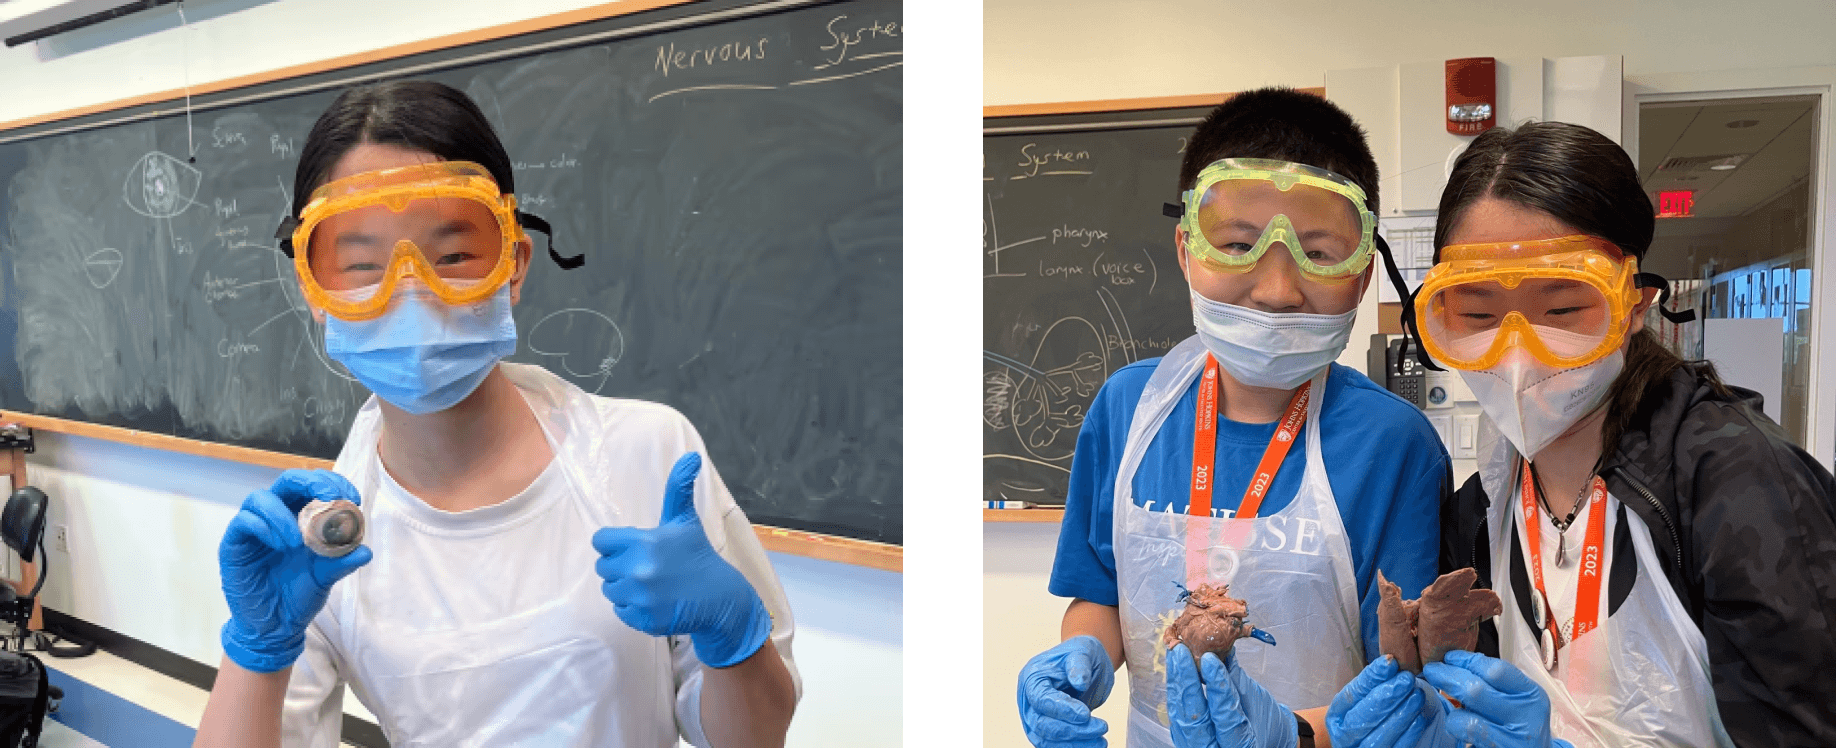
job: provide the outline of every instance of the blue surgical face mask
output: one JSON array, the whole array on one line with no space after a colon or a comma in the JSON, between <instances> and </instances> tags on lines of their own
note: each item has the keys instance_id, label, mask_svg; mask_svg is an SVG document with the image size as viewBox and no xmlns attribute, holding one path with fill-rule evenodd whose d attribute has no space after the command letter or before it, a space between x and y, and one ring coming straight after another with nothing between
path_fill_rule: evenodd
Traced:
<instances>
[{"instance_id":1,"label":"blue surgical face mask","mask_svg":"<svg viewBox=\"0 0 1836 748\"><path fill-rule=\"evenodd\" d=\"M346 367L354 377L379 397L408 413L423 414L449 409L474 392L500 359L515 353L517 336L512 316L509 283L485 301L465 306L449 306L426 289L412 286L398 289L389 308L378 318L354 322L326 316L326 354Z\"/></svg>"}]
</instances>

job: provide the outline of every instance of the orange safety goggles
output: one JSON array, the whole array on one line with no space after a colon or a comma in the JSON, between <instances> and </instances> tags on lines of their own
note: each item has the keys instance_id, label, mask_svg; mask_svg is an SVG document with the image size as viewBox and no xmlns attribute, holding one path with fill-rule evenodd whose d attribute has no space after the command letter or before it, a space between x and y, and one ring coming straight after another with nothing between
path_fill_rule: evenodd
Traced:
<instances>
[{"instance_id":1,"label":"orange safety goggles","mask_svg":"<svg viewBox=\"0 0 1836 748\"><path fill-rule=\"evenodd\" d=\"M546 234L551 228L543 219L516 210L516 196L502 192L488 170L479 164L462 161L437 162L371 171L332 181L313 191L298 219L288 218L277 233L283 251L293 258L307 301L328 313L353 322L382 315L400 284L411 277L449 305L466 305L485 300L503 286L515 271L516 244L529 241L518 221ZM585 257L562 258L550 241L549 256L565 270L581 266Z\"/></svg>"},{"instance_id":2,"label":"orange safety goggles","mask_svg":"<svg viewBox=\"0 0 1836 748\"><path fill-rule=\"evenodd\" d=\"M1429 271L1414 299L1414 317L1425 351L1439 362L1457 369L1480 370L1495 366L1508 350L1519 347L1551 367L1565 368L1588 365L1620 347L1629 327L1631 310L1642 300L1637 260L1602 238L1576 235L1537 241L1452 245L1441 249L1441 262Z\"/></svg>"}]
</instances>

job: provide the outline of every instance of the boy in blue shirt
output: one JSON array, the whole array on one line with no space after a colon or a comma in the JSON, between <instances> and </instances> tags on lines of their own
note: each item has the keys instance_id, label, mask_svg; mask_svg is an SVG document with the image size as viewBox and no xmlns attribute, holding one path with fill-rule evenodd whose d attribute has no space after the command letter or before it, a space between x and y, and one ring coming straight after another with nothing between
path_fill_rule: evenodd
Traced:
<instances>
[{"instance_id":1,"label":"boy in blue shirt","mask_svg":"<svg viewBox=\"0 0 1836 748\"><path fill-rule=\"evenodd\" d=\"M1179 264L1191 288L1197 332L1162 358L1136 362L1112 375L1099 393L1079 433L1050 592L1073 599L1063 618L1064 642L1031 660L1021 673L1017 699L1030 741L1041 747L1103 746L1107 725L1089 713L1108 696L1115 667L1130 665L1129 747L1313 744L1314 729L1327 727L1327 706L1368 664L1372 669L1334 710L1333 736L1343 743L1386 745L1421 734L1433 710L1410 676L1381 661L1377 636L1377 570L1406 591L1422 590L1437 576L1439 508L1450 483L1448 454L1420 411L1355 370L1332 363L1346 344L1359 301L1372 281L1378 171L1362 131L1344 111L1318 97L1286 89L1264 89L1235 96L1212 112L1191 136L1181 169L1183 214L1175 234ZM1183 644L1167 645L1167 628L1184 607L1185 589L1220 583L1249 606L1249 622L1281 643L1248 642L1196 661ZM1367 698L1386 720L1366 720L1350 707Z\"/></svg>"}]
</instances>

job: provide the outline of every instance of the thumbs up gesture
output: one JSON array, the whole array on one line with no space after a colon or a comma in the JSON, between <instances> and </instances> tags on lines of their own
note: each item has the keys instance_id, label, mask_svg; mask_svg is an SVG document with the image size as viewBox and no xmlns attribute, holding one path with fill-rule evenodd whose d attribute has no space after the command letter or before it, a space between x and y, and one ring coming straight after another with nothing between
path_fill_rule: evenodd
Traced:
<instances>
[{"instance_id":1,"label":"thumbs up gesture","mask_svg":"<svg viewBox=\"0 0 1836 748\"><path fill-rule=\"evenodd\" d=\"M591 540L600 557L594 569L603 580L602 589L620 619L632 628L654 636L690 635L697 657L709 667L723 668L742 662L763 646L772 629L770 616L749 582L710 545L694 506L694 484L701 466L701 455L691 452L678 459L666 482L661 521L656 528L610 527L599 529Z\"/></svg>"}]
</instances>

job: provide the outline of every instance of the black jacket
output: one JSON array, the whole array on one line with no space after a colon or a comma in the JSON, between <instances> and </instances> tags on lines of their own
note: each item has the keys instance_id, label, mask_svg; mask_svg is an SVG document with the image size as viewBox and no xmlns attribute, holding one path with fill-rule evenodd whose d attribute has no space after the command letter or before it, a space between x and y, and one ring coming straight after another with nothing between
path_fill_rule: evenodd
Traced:
<instances>
[{"instance_id":1,"label":"black jacket","mask_svg":"<svg viewBox=\"0 0 1836 748\"><path fill-rule=\"evenodd\" d=\"M1726 730L1738 746L1836 746L1836 507L1832 500L1836 479L1761 412L1760 396L1734 387L1734 398L1718 395L1697 367L1687 364L1647 397L1601 471L1611 493L1648 525L1663 573L1706 637L1713 686ZM1441 572L1472 566L1479 571L1481 586L1492 587L1487 511L1490 501L1476 474L1442 508ZM1638 571L1637 564L1617 564L1609 572L1609 615L1624 600ZM1482 628L1480 652L1498 655L1497 629L1489 622ZM1630 541L1626 524L1621 522L1615 548L1627 548ZM1520 605L1507 599L1504 615L1520 615ZM1514 564L1514 580L1524 575L1522 562ZM1529 586L1525 579L1512 586L1521 592Z\"/></svg>"}]
</instances>

